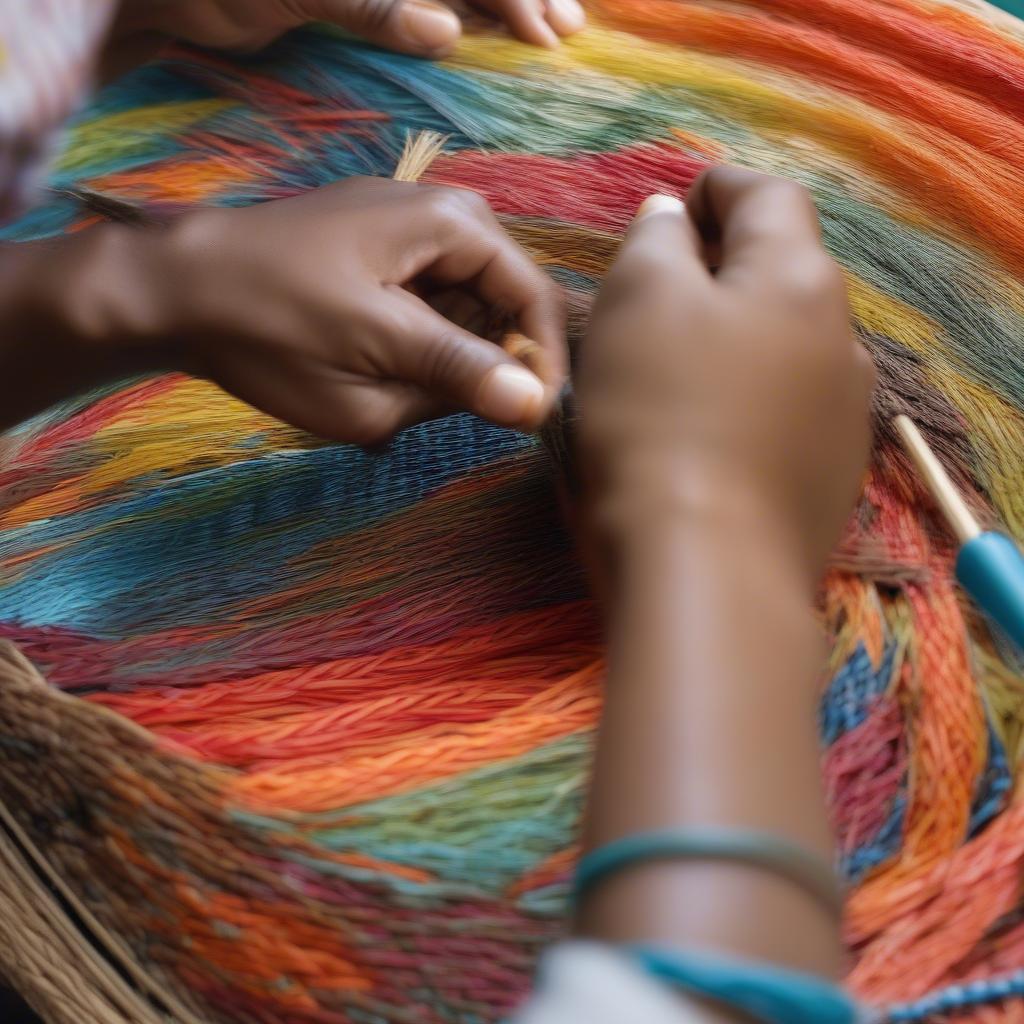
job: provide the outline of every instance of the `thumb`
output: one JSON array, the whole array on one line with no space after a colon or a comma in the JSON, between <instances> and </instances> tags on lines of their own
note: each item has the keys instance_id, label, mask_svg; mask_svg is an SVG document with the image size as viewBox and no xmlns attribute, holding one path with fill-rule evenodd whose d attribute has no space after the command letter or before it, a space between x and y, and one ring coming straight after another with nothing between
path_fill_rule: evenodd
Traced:
<instances>
[{"instance_id":1,"label":"thumb","mask_svg":"<svg viewBox=\"0 0 1024 1024\"><path fill-rule=\"evenodd\" d=\"M461 34L461 21L449 7L426 0L303 0L300 6L304 16L311 20L325 21L345 29L372 43L393 51L420 56L438 57L453 49Z\"/></svg>"},{"instance_id":2,"label":"thumb","mask_svg":"<svg viewBox=\"0 0 1024 1024\"><path fill-rule=\"evenodd\" d=\"M549 411L551 397L540 378L496 345L467 331L443 317L410 294L407 300L416 307L403 336L392 347L395 374L407 383L416 385L431 398L474 413L499 425L530 430L540 426Z\"/></svg>"},{"instance_id":3,"label":"thumb","mask_svg":"<svg viewBox=\"0 0 1024 1024\"><path fill-rule=\"evenodd\" d=\"M627 232L620 249L618 260L661 261L672 267L696 266L701 264L702 241L693 220L688 214L683 201L669 195L655 194L644 200Z\"/></svg>"}]
</instances>

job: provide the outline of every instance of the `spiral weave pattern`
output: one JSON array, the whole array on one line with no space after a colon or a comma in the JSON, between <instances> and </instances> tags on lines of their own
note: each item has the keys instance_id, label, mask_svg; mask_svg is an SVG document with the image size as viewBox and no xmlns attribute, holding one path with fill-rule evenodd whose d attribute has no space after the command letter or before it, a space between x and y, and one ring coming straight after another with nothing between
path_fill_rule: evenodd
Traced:
<instances>
[{"instance_id":1,"label":"spiral weave pattern","mask_svg":"<svg viewBox=\"0 0 1024 1024\"><path fill-rule=\"evenodd\" d=\"M256 413L201 382L170 376L125 382L67 403L0 439L0 631L42 675L8 649L0 663L0 802L22 838L0 844L0 866L31 845L63 886L58 906L123 966L123 979L76 954L74 973L90 991L63 991L21 942L0 942L0 968L55 1020L75 1019L150 1020L154 1005L182 1020L292 1024L483 1024L500 1020L528 989L536 952L561 931L603 670L600 638L539 443L460 416L407 431L382 455L322 443ZM19 240L83 229L106 216L165 215L195 204L241 205L293 194L354 173L391 174L408 130L432 129L450 137L425 179L478 190L569 294L572 341L584 331L590 299L638 202L654 191L682 195L701 168L723 159L801 180L817 199L827 246L846 269L857 328L879 365L876 448L870 478L821 591L832 652L822 705L823 770L850 894L845 921L853 989L870 1002L919 1005L900 1020L947 1012L946 985L977 995L963 1019L993 1024L1024 1017L1020 984L1004 981L1024 959L1024 798L1019 785L1024 692L1016 661L954 589L951 544L887 425L898 410L911 413L981 517L1024 535L1024 28L980 3L930 0L598 0L586 32L548 53L490 34L468 36L455 57L438 65L380 52L322 30L302 30L244 62L180 48L108 89L80 116L52 180L51 200L6 232ZM64 931L39 928L47 958L72 958Z\"/></svg>"}]
</instances>

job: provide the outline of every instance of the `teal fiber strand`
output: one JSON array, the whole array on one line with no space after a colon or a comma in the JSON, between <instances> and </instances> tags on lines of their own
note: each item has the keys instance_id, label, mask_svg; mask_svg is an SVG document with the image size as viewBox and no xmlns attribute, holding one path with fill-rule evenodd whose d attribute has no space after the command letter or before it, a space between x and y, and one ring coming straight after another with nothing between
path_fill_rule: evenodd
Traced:
<instances>
[{"instance_id":1,"label":"teal fiber strand","mask_svg":"<svg viewBox=\"0 0 1024 1024\"><path fill-rule=\"evenodd\" d=\"M84 511L5 532L4 547L10 554L60 542L60 548L4 581L0 594L0 617L32 625L59 624L112 636L132 627L161 628L204 622L215 609L237 604L253 592L253 582L320 542L390 514L502 451L512 454L532 441L466 416L416 427L397 438L391 461L338 446L271 454L132 489L120 501L111 498ZM175 578L167 579L163 553L177 550L180 560Z\"/></svg>"}]
</instances>

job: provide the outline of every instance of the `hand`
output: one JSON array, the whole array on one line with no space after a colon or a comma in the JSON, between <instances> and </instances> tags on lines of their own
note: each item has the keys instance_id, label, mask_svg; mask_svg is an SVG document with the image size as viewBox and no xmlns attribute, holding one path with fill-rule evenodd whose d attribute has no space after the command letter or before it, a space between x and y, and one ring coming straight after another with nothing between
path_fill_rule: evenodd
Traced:
<instances>
[{"instance_id":1,"label":"hand","mask_svg":"<svg viewBox=\"0 0 1024 1024\"><path fill-rule=\"evenodd\" d=\"M816 212L807 191L792 183L728 166L708 171L692 188L686 206L666 196L646 202L604 284L582 355L578 397L582 464L590 486L590 516L598 529L648 529L657 518L725 521L798 554L801 569L815 581L851 510L861 483L870 444L869 402L875 376L869 357L852 335L842 272L821 247Z\"/></svg>"},{"instance_id":2,"label":"hand","mask_svg":"<svg viewBox=\"0 0 1024 1024\"><path fill-rule=\"evenodd\" d=\"M485 201L473 192L369 178L355 178L289 199L238 210L208 210L185 217L171 232L167 270L153 276L159 334L183 339L172 358L261 409L319 435L360 444L379 444L404 426L457 409L467 409L503 425L532 429L540 424L552 406L565 374L562 295L529 256L504 232ZM498 347L439 314L425 300L435 295L449 301L453 289L465 289L490 309L515 317L519 330L541 346L533 374Z\"/></svg>"},{"instance_id":3,"label":"hand","mask_svg":"<svg viewBox=\"0 0 1024 1024\"><path fill-rule=\"evenodd\" d=\"M806 191L791 183L724 166L708 173L692 187L685 212L678 200L658 196L644 204L602 289L584 347L577 389L585 516L606 611L608 670L585 843L594 846L637 832L690 825L736 827L781 836L829 861L834 856L820 787L817 709L825 653L809 596L854 501L868 453L872 368L851 333L843 277L821 247L814 207ZM614 944L647 943L722 950L737 957L835 978L843 962L836 920L801 888L766 872L723 862L647 864L609 879L587 896L577 925L580 932ZM733 1020L735 1014L708 1010L708 1020Z\"/></svg>"},{"instance_id":4,"label":"hand","mask_svg":"<svg viewBox=\"0 0 1024 1024\"><path fill-rule=\"evenodd\" d=\"M142 34L156 33L213 48L252 51L264 47L287 30L312 21L330 22L388 50L428 57L440 57L453 49L461 33L461 22L450 6L425 0L124 0L114 32L115 41ZM560 38L581 30L586 17L577 0L473 0L474 6L506 23L518 39L538 45L555 48Z\"/></svg>"},{"instance_id":5,"label":"hand","mask_svg":"<svg viewBox=\"0 0 1024 1024\"><path fill-rule=\"evenodd\" d=\"M0 247L0 304L9 328L0 347L0 377L9 379L10 389L0 387L0 423L31 414L42 405L98 380L141 369L180 368L209 378L255 407L324 437L367 445L379 444L406 425L463 408L503 425L533 430L547 416L565 376L563 294L501 227L482 197L463 190L365 178L353 179L293 198L242 209L209 209L188 214L162 231L111 225L57 240ZM460 326L480 310L514 320L518 330L534 342L529 370L497 345ZM431 307L459 309L454 322Z\"/></svg>"}]
</instances>

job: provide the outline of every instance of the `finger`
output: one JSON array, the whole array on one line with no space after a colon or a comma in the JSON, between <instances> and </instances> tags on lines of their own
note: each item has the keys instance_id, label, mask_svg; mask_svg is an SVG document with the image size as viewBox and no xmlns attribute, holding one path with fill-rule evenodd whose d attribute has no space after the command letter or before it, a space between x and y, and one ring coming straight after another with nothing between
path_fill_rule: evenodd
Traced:
<instances>
[{"instance_id":1,"label":"finger","mask_svg":"<svg viewBox=\"0 0 1024 1024\"><path fill-rule=\"evenodd\" d=\"M436 402L473 412L499 425L524 429L535 429L545 420L553 401L540 378L494 344L476 336L444 318L415 296L397 287L386 290L389 313L388 371L393 378L414 385Z\"/></svg>"},{"instance_id":2,"label":"finger","mask_svg":"<svg viewBox=\"0 0 1024 1024\"><path fill-rule=\"evenodd\" d=\"M870 352L863 344L855 339L855 361L858 372L865 385L866 391L869 396L874 392L878 382L878 370Z\"/></svg>"},{"instance_id":3,"label":"finger","mask_svg":"<svg viewBox=\"0 0 1024 1024\"><path fill-rule=\"evenodd\" d=\"M211 376L221 387L266 413L316 435L337 441L373 448L385 443L397 432L407 426L443 415L450 410L446 403L415 385L400 381L383 379L333 367L320 359L283 362L276 356L253 352L241 363L229 363L216 369Z\"/></svg>"},{"instance_id":4,"label":"finger","mask_svg":"<svg viewBox=\"0 0 1024 1024\"><path fill-rule=\"evenodd\" d=\"M586 25L586 15L582 6L575 0L546 0L545 6L547 22L559 36L565 37L580 32Z\"/></svg>"},{"instance_id":5,"label":"finger","mask_svg":"<svg viewBox=\"0 0 1024 1024\"><path fill-rule=\"evenodd\" d=\"M820 227L815 206L807 190L794 182L730 166L720 166L707 171L696 181L687 197L687 207L707 246L719 249L720 277L745 265L753 264L761 271L769 272L790 266L809 252L821 252Z\"/></svg>"},{"instance_id":6,"label":"finger","mask_svg":"<svg viewBox=\"0 0 1024 1024\"><path fill-rule=\"evenodd\" d=\"M653 194L642 202L627 231L618 258L634 253L670 254L674 259L688 263L699 262L702 246L700 235L683 202L678 198L664 194Z\"/></svg>"},{"instance_id":7,"label":"finger","mask_svg":"<svg viewBox=\"0 0 1024 1024\"><path fill-rule=\"evenodd\" d=\"M657 194L649 197L642 204L627 232L614 263L606 276L601 295L602 304L635 296L652 285L666 280L675 288L688 278L705 278L710 275L702 259L702 245L700 237L682 202L675 197Z\"/></svg>"},{"instance_id":8,"label":"finger","mask_svg":"<svg viewBox=\"0 0 1024 1024\"><path fill-rule=\"evenodd\" d=\"M433 282L469 287L490 306L515 318L519 331L538 344L542 354L535 367L546 388L546 401L553 401L564 382L568 365L565 335L565 301L563 292L537 265L527 252L507 234L484 201L473 193L461 193L451 190L462 209L444 211L439 215L449 221L439 232L441 242L432 262L423 269Z\"/></svg>"},{"instance_id":9,"label":"finger","mask_svg":"<svg viewBox=\"0 0 1024 1024\"><path fill-rule=\"evenodd\" d=\"M559 47L559 35L547 18L544 0L475 0L474 6L486 11L507 25L510 31L520 40L551 49Z\"/></svg>"},{"instance_id":10,"label":"finger","mask_svg":"<svg viewBox=\"0 0 1024 1024\"><path fill-rule=\"evenodd\" d=\"M335 377L317 375L305 389L301 425L316 435L359 446L372 451L387 445L397 433L410 426L441 417L450 411L449 405L405 382L370 379L355 381L342 375Z\"/></svg>"},{"instance_id":11,"label":"finger","mask_svg":"<svg viewBox=\"0 0 1024 1024\"><path fill-rule=\"evenodd\" d=\"M347 429L354 442L371 451L387 445L396 434L409 427L442 417L453 411L450 404L415 385L399 381L368 381L364 387L355 392L349 387L345 393Z\"/></svg>"},{"instance_id":12,"label":"finger","mask_svg":"<svg viewBox=\"0 0 1024 1024\"><path fill-rule=\"evenodd\" d=\"M461 34L461 22L449 7L426 0L302 0L302 12L310 19L330 22L389 50L420 56L437 57L445 55L453 49Z\"/></svg>"}]
</instances>

